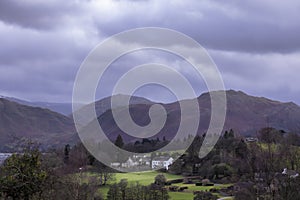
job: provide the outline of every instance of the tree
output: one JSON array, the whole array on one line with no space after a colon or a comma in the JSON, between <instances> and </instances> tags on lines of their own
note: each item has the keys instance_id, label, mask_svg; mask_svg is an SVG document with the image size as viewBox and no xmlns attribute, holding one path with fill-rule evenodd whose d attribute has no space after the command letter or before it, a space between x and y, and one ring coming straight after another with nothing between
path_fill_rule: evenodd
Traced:
<instances>
[{"instance_id":1,"label":"tree","mask_svg":"<svg viewBox=\"0 0 300 200\"><path fill-rule=\"evenodd\" d=\"M233 129L230 129L229 133L228 131L225 131L224 136L223 136L225 139L234 138L235 135Z\"/></svg>"},{"instance_id":2,"label":"tree","mask_svg":"<svg viewBox=\"0 0 300 200\"><path fill-rule=\"evenodd\" d=\"M111 185L107 195L107 200L142 200L140 199L147 200L168 200L169 196L166 188L159 185L155 184L154 183L148 186L142 186L138 183L129 185L127 180L126 179L122 179L118 184L115 184Z\"/></svg>"},{"instance_id":3,"label":"tree","mask_svg":"<svg viewBox=\"0 0 300 200\"><path fill-rule=\"evenodd\" d=\"M280 142L282 139L282 133L274 128L270 127L268 127L261 129L259 132L259 137L261 141L267 143L267 144L276 143Z\"/></svg>"},{"instance_id":4,"label":"tree","mask_svg":"<svg viewBox=\"0 0 300 200\"><path fill-rule=\"evenodd\" d=\"M118 184L114 183L116 184L113 184L111 185L107 194L107 200L121 200L121 192L119 187Z\"/></svg>"},{"instance_id":5,"label":"tree","mask_svg":"<svg viewBox=\"0 0 300 200\"><path fill-rule=\"evenodd\" d=\"M100 185L106 185L108 181L115 179L114 178L114 174L112 169L98 161L97 159L93 164L93 166L92 170L98 174L99 178Z\"/></svg>"},{"instance_id":6,"label":"tree","mask_svg":"<svg viewBox=\"0 0 300 200\"><path fill-rule=\"evenodd\" d=\"M248 157L249 151L247 145L244 141L245 140L241 140L237 145L235 149L235 155L239 158L244 159Z\"/></svg>"},{"instance_id":7,"label":"tree","mask_svg":"<svg viewBox=\"0 0 300 200\"><path fill-rule=\"evenodd\" d=\"M300 177L293 178L286 176L281 178L279 182L279 198L282 199L300 199L300 187L299 189L300 181Z\"/></svg>"},{"instance_id":8,"label":"tree","mask_svg":"<svg viewBox=\"0 0 300 200\"><path fill-rule=\"evenodd\" d=\"M199 153L201 145L202 145L203 139L202 137L201 139L201 137L197 135L194 139L193 141L187 150L189 158L193 161L194 159L199 157Z\"/></svg>"},{"instance_id":9,"label":"tree","mask_svg":"<svg viewBox=\"0 0 300 200\"><path fill-rule=\"evenodd\" d=\"M15 154L6 160L0 170L0 193L3 193L5 197L9 197L13 199L21 199L28 200L32 197L37 194L41 194L43 189L43 184L47 177L47 172L42 169L41 154L36 146L29 146L25 149L24 154Z\"/></svg>"},{"instance_id":10,"label":"tree","mask_svg":"<svg viewBox=\"0 0 300 200\"><path fill-rule=\"evenodd\" d=\"M67 163L69 162L69 156L70 150L70 146L68 143L66 146L65 144L64 153L64 162Z\"/></svg>"},{"instance_id":11,"label":"tree","mask_svg":"<svg viewBox=\"0 0 300 200\"><path fill-rule=\"evenodd\" d=\"M126 198L126 194L128 183L127 179L123 179L118 183L120 184L118 184L120 189L122 200L125 200Z\"/></svg>"},{"instance_id":12,"label":"tree","mask_svg":"<svg viewBox=\"0 0 300 200\"><path fill-rule=\"evenodd\" d=\"M165 176L162 174L160 174L155 177L155 182L154 183L159 186L163 187L165 184L167 180Z\"/></svg>"},{"instance_id":13,"label":"tree","mask_svg":"<svg viewBox=\"0 0 300 200\"><path fill-rule=\"evenodd\" d=\"M198 192L197 192L194 198L194 200L216 200L218 199L217 196L214 195L209 192L200 191Z\"/></svg>"},{"instance_id":14,"label":"tree","mask_svg":"<svg viewBox=\"0 0 300 200\"><path fill-rule=\"evenodd\" d=\"M233 199L238 200L246 200L244 199L251 200L256 200L256 196L253 194L253 190L252 192L247 189L244 188L242 189L237 192L236 191L235 198Z\"/></svg>"},{"instance_id":15,"label":"tree","mask_svg":"<svg viewBox=\"0 0 300 200\"><path fill-rule=\"evenodd\" d=\"M124 145L123 139L121 135L119 134L116 139L115 144L117 147L122 148Z\"/></svg>"},{"instance_id":16,"label":"tree","mask_svg":"<svg viewBox=\"0 0 300 200\"><path fill-rule=\"evenodd\" d=\"M213 165L212 168L213 175L214 175L216 179L218 179L221 177L219 176L224 177L231 176L233 173L233 168L228 165L224 163L220 163L220 164Z\"/></svg>"}]
</instances>

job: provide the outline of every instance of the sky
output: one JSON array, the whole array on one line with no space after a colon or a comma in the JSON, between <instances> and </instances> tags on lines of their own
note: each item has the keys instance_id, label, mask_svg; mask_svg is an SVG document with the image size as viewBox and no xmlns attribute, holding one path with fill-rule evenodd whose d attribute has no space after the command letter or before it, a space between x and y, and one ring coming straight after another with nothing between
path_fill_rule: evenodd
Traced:
<instances>
[{"instance_id":1,"label":"sky","mask_svg":"<svg viewBox=\"0 0 300 200\"><path fill-rule=\"evenodd\" d=\"M176 30L192 38L204 47L218 68L223 79L226 89L240 90L252 95L265 97L286 102L292 101L300 105L300 22L300 4L299 0L275 1L245 0L241 1L233 0L224 1L210 0L171 1L151 0L83 0L67 1L51 0L43 1L27 0L23 1L15 0L0 0L0 95L9 96L32 101L63 102L71 102L74 82L80 66L86 57L97 45L113 35L133 28L152 27L158 27ZM205 84L182 59L164 52L144 50L127 55L114 62L104 78L98 83L97 98L109 96L112 88L115 83L130 67L149 62L161 63L172 66L186 77L191 83L197 95L207 90ZM145 86L136 92L137 95L147 97L157 101L172 101L173 97L169 92L162 88L155 86L151 87Z\"/></svg>"}]
</instances>

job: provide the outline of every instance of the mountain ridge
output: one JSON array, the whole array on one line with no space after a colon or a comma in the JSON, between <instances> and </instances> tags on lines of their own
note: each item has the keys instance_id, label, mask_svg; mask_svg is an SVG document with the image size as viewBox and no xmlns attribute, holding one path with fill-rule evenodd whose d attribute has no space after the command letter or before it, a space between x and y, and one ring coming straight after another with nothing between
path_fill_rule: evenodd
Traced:
<instances>
[{"instance_id":1,"label":"mountain ridge","mask_svg":"<svg viewBox=\"0 0 300 200\"><path fill-rule=\"evenodd\" d=\"M11 149L15 149L19 142L24 138L33 140L39 142L43 148L57 147L61 145L66 141L71 140L72 137L74 137L75 130L73 121L68 117L50 110L38 107L34 107L21 104L2 98L0 98L0 150L4 151L8 151Z\"/></svg>"},{"instance_id":2,"label":"mountain ridge","mask_svg":"<svg viewBox=\"0 0 300 200\"><path fill-rule=\"evenodd\" d=\"M30 138L38 141L42 143L44 147L62 146L68 143L72 144L79 141L72 117L63 115L44 108L23 105L6 99L0 98L0 150L6 150L16 145L16 138ZM226 120L223 131L233 129L238 133L245 136L251 136L256 134L258 130L267 126L288 132L293 132L300 133L300 107L296 104L292 102L282 102L273 100L263 97L257 97L249 95L241 91L226 90L227 102ZM126 142L134 141L136 139L122 131L115 122L113 116L110 102L112 97L108 97L95 102L99 123L110 140L114 141L119 133L121 134ZM168 118L165 126L158 135L152 136L163 138L172 139L178 128L180 121L180 109L179 102L171 103L158 103L166 109ZM141 97L131 97L130 114L135 123L141 126L145 126L150 122L149 113L149 108L153 105L157 103ZM209 93L203 93L197 99L200 109L200 121L198 130L198 134L202 134L206 132L210 121L210 97ZM121 101L127 100L129 96L118 95L114 97L120 99L119 104L113 108L116 113L123 114L126 110L126 103ZM192 120L195 116L186 116L185 120Z\"/></svg>"},{"instance_id":3,"label":"mountain ridge","mask_svg":"<svg viewBox=\"0 0 300 200\"><path fill-rule=\"evenodd\" d=\"M300 107L296 104L292 102L282 102L262 97L251 96L241 91L228 90L226 91L227 101L227 107L225 124L223 130L223 131L233 129L240 134L246 136L251 136L256 135L257 131L268 126L287 131L300 132ZM179 102L173 102L175 103L162 104L167 111L168 115L170 118L166 125L159 134L153 137L165 137L169 139L173 139L173 135L169 132L176 132L179 126L173 125L180 123L180 111ZM124 137L126 141L134 141L136 138L129 136L121 130L116 124L113 118L111 110L98 117L98 121L106 134L111 140L115 140L118 134L120 134ZM198 130L198 134L200 135L206 132L209 125L211 108L210 107L210 97L209 93L204 93L197 98L200 108L200 121ZM136 123L140 125L146 125L151 121L148 115L149 105L144 106L139 104L140 105L131 105L130 110L131 116ZM116 109L116 113L124 111ZM192 119L194 116L190 116Z\"/></svg>"}]
</instances>

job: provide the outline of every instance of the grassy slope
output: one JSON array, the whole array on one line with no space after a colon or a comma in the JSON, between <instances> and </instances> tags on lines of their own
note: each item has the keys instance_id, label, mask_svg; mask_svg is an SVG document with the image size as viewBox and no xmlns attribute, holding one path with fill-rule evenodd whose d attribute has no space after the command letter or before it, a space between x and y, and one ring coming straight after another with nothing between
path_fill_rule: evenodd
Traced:
<instances>
[{"instance_id":1,"label":"grassy slope","mask_svg":"<svg viewBox=\"0 0 300 200\"><path fill-rule=\"evenodd\" d=\"M116 173L116 175L115 180L111 183L118 182L122 179L127 179L129 183L134 183L138 182L142 185L148 185L154 182L154 179L156 175L161 174L161 173L153 171L146 171L148 172L128 173ZM186 184L181 183L177 184L172 184L180 187L184 187L185 185L189 189L184 192L169 192L170 198L171 196L171 200L192 200L194 196L192 191L203 191L207 190L207 191L212 188L220 188L229 186L230 185L226 185L208 186L209 187L201 186L195 186L195 184ZM168 180L182 178L182 176L169 174L167 173L163 173ZM101 187L100 191L106 196L107 193L109 189L109 186L103 186L105 187Z\"/></svg>"},{"instance_id":2,"label":"grassy slope","mask_svg":"<svg viewBox=\"0 0 300 200\"><path fill-rule=\"evenodd\" d=\"M148 171L144 172L126 173L117 173L116 172L115 179L109 183L117 183L121 180L123 179L127 179L129 184L139 182L139 184L144 185L149 185L154 182L154 178L159 174L164 174L167 179L170 180L175 179L182 178L182 176L169 174L167 173L161 173L154 171ZM101 187L100 191L106 196L107 193L109 189L109 185Z\"/></svg>"}]
</instances>

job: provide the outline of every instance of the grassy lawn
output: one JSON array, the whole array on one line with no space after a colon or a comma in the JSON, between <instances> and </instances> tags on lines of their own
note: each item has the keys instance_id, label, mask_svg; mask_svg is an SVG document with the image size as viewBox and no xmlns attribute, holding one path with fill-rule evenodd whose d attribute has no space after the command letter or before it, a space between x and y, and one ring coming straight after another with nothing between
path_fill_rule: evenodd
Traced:
<instances>
[{"instance_id":1,"label":"grassy lawn","mask_svg":"<svg viewBox=\"0 0 300 200\"><path fill-rule=\"evenodd\" d=\"M116 183L123 179L127 179L129 184L139 182L139 184L144 185L149 185L154 182L154 178L159 174L164 174L167 179L170 180L175 179L182 178L182 176L169 174L167 173L162 173L154 171L145 171L147 172L143 172L125 173L116 173L115 176L114 180L109 183L109 184ZM106 197L107 194L109 189L109 187L108 185L100 188L101 193ZM90 173L89 176L93 175L95 175ZM191 195L189 194L188 194L189 196Z\"/></svg>"},{"instance_id":2,"label":"grassy lawn","mask_svg":"<svg viewBox=\"0 0 300 200\"><path fill-rule=\"evenodd\" d=\"M172 184L175 186L184 187L188 187L188 189L183 192L169 192L169 194L172 200L193 200L194 195L193 194L194 191L208 191L213 188L219 189L222 188L230 186L232 184L226 184L211 186L195 186L195 184L186 184L180 183L178 184ZM218 194L213 194L216 195L219 197L221 196Z\"/></svg>"},{"instance_id":3,"label":"grassy lawn","mask_svg":"<svg viewBox=\"0 0 300 200\"><path fill-rule=\"evenodd\" d=\"M127 179L129 183L134 183L138 182L142 185L148 185L154 182L154 178L159 174L164 174L167 179L167 180L178 179L183 177L179 175L174 175L166 173L162 173L154 171L146 171L146 172L124 173L116 173L115 176L114 180L109 183L110 184L118 182L123 179ZM221 188L230 186L231 184L218 185L212 186L195 186L195 184L187 184L179 183L177 184L173 184L171 185L182 187L188 187L188 189L183 192L169 192L169 194L171 198L171 200L193 200L194 197L193 192L196 191L208 191L212 188L216 188L219 189ZM101 193L106 197L106 195L109 189L109 185L100 188ZM91 175L95 175L93 174L88 174Z\"/></svg>"},{"instance_id":4,"label":"grassy lawn","mask_svg":"<svg viewBox=\"0 0 300 200\"><path fill-rule=\"evenodd\" d=\"M222 188L231 186L233 184L226 184L211 186L195 186L195 184L186 184L180 183L178 184L172 184L175 186L184 187L188 187L187 191L206 191L206 190L208 191L213 188L220 189Z\"/></svg>"},{"instance_id":5,"label":"grassy lawn","mask_svg":"<svg viewBox=\"0 0 300 200\"><path fill-rule=\"evenodd\" d=\"M138 182L142 185L148 185L154 182L154 178L159 174L164 174L168 181L169 180L175 179L182 178L182 176L169 174L167 173L162 173L154 171L148 171L144 172L126 173L117 173L115 178L117 179L113 182L118 182L122 179L127 179L129 183L133 183Z\"/></svg>"},{"instance_id":6,"label":"grassy lawn","mask_svg":"<svg viewBox=\"0 0 300 200\"><path fill-rule=\"evenodd\" d=\"M193 193L189 192L169 192L170 199L173 200L193 200L194 196Z\"/></svg>"}]
</instances>

